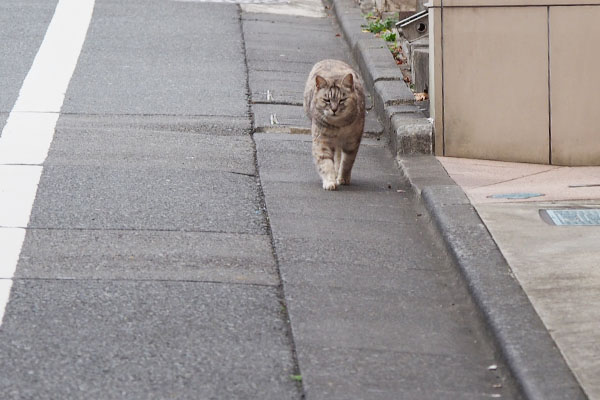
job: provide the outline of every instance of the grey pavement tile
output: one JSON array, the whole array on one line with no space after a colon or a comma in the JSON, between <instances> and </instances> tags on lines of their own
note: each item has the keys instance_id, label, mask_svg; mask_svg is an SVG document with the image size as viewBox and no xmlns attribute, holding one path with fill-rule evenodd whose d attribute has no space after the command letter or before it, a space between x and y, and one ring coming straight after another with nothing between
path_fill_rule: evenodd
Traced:
<instances>
[{"instance_id":1,"label":"grey pavement tile","mask_svg":"<svg viewBox=\"0 0 600 400\"><path fill-rule=\"evenodd\" d=\"M307 77L310 70L295 73L285 72L266 71L254 70L250 67L249 74L249 84L252 89L254 102L259 101L263 102L268 101L275 103L289 103L302 105L303 99L303 93ZM271 95L271 99L267 100L266 93L268 89Z\"/></svg>"},{"instance_id":2,"label":"grey pavement tile","mask_svg":"<svg viewBox=\"0 0 600 400\"><path fill-rule=\"evenodd\" d=\"M409 231L404 235L386 231L379 231L372 225L367 229L363 229L364 221L357 221L354 225L337 226L330 221L322 222L332 226L331 230L311 231L311 225L303 224L304 228L288 228L293 222L286 220L271 224L275 233L275 243L282 273L285 277L287 269L295 268L295 264L301 262L320 263L335 262L341 265L356 264L367 267L384 265L388 267L399 266L416 269L437 270L443 268L440 264L447 258L442 254L418 241L427 239L426 235L420 237L416 235L411 237ZM364 232L360 235L356 234L357 230ZM388 225L387 230L393 229ZM281 231L286 228L290 230ZM387 235L386 239L382 238Z\"/></svg>"},{"instance_id":3,"label":"grey pavement tile","mask_svg":"<svg viewBox=\"0 0 600 400\"><path fill-rule=\"evenodd\" d=\"M344 61L349 59L347 53L343 47L337 47L330 50L314 49L309 42L306 46L310 46L310 50L306 48L296 49L289 48L274 52L273 49L261 47L254 47L250 46L245 49L250 66L256 60L278 61L297 62L310 65L309 71L315 63L323 59L330 58L343 60Z\"/></svg>"},{"instance_id":4,"label":"grey pavement tile","mask_svg":"<svg viewBox=\"0 0 600 400\"><path fill-rule=\"evenodd\" d=\"M384 222L398 221L400 223L406 223L406 218L414 218L415 222L419 218L412 207L408 205L410 198L408 193L399 193L391 190L380 192L373 197L374 192L364 191L350 191L344 188L337 192L344 195L321 196L322 189L319 184L318 177L315 170L314 182L310 184L299 184L283 182L263 184L263 188L273 200L269 202L268 211L270 215L292 218L300 218L309 217L314 221L320 218L335 220L358 219L371 222L379 221ZM357 184L362 185L360 179ZM315 206L318 201L319 207Z\"/></svg>"},{"instance_id":5,"label":"grey pavement tile","mask_svg":"<svg viewBox=\"0 0 600 400\"><path fill-rule=\"evenodd\" d=\"M323 30L327 31L332 29L331 19L325 18L317 18L279 14L263 13L243 13L242 18L245 24L251 24L255 26L259 29L269 26L274 23L283 24L291 29L318 30Z\"/></svg>"},{"instance_id":6,"label":"grey pavement tile","mask_svg":"<svg viewBox=\"0 0 600 400\"><path fill-rule=\"evenodd\" d=\"M502 399L511 399L518 398L498 373L500 371L490 371L486 368L493 359L485 359L475 364L469 357L457 355L438 355L384 350L378 351L370 349L337 348L332 346L307 346L305 351L299 348L298 353L299 362L307 367L303 372L303 384L308 398L315 399L432 399L472 399L491 398L493 394L501 394ZM499 383L502 388L494 388Z\"/></svg>"},{"instance_id":7,"label":"grey pavement tile","mask_svg":"<svg viewBox=\"0 0 600 400\"><path fill-rule=\"evenodd\" d=\"M17 278L90 279L164 280L227 282L279 286L279 278L272 252L270 237L266 235L258 235L165 231L129 231L28 229L16 272Z\"/></svg>"},{"instance_id":8,"label":"grey pavement tile","mask_svg":"<svg viewBox=\"0 0 600 400\"><path fill-rule=\"evenodd\" d=\"M260 34L251 34L244 25L244 32L249 34L246 46L247 49L256 50L269 50L275 55L291 53L300 53L305 52L312 55L321 55L326 58L339 58L351 63L352 59L348 52L341 51L347 48L345 42L332 31L322 32L316 32L312 30L300 30L288 29L285 25L273 24L267 31L261 31ZM334 38L334 43L330 38ZM282 30L286 33L281 34ZM276 34L277 38L273 38Z\"/></svg>"},{"instance_id":9,"label":"grey pavement tile","mask_svg":"<svg viewBox=\"0 0 600 400\"><path fill-rule=\"evenodd\" d=\"M180 282L68 281L42 280L15 280L0 336L0 386L4 399L91 399L162 399L166 398L243 399L300 399L296 384L289 377L295 370L286 325L282 317L277 288L251 286Z\"/></svg>"},{"instance_id":10,"label":"grey pavement tile","mask_svg":"<svg viewBox=\"0 0 600 400\"><path fill-rule=\"evenodd\" d=\"M37 228L81 229L134 229L157 230L210 231L237 233L266 233L266 225L255 178L234 173L207 171L197 171L178 168L167 169L159 167L124 168L104 166L73 166L49 165L44 168L28 227Z\"/></svg>"},{"instance_id":11,"label":"grey pavement tile","mask_svg":"<svg viewBox=\"0 0 600 400\"><path fill-rule=\"evenodd\" d=\"M278 73L284 73L288 72L293 73L299 73L306 74L307 78L313 64L309 62L293 62L282 60L274 60L252 59L248 59L248 65L250 70L257 71L270 71Z\"/></svg>"},{"instance_id":12,"label":"grey pavement tile","mask_svg":"<svg viewBox=\"0 0 600 400\"><path fill-rule=\"evenodd\" d=\"M284 284L293 285L306 285L318 287L334 287L362 290L393 290L407 285L411 286L409 290L418 290L417 286L412 285L412 282L418 282L425 281L424 285L440 282L450 285L453 278L453 272L443 268L435 267L428 269L418 262L407 262L410 260L401 260L391 263L341 263L336 260L314 260L293 262L281 268L281 276Z\"/></svg>"},{"instance_id":13,"label":"grey pavement tile","mask_svg":"<svg viewBox=\"0 0 600 400\"><path fill-rule=\"evenodd\" d=\"M45 165L106 166L128 168L138 168L151 167L168 169L179 168L188 170L225 171L251 175L255 175L255 165L252 139L249 135L229 136L214 135L215 131L219 132L228 128L206 128L201 132L179 131L178 118L143 117L77 116L70 115L59 118L56 132ZM196 123L184 120L185 127Z\"/></svg>"},{"instance_id":14,"label":"grey pavement tile","mask_svg":"<svg viewBox=\"0 0 600 400\"><path fill-rule=\"evenodd\" d=\"M479 360L484 353L492 354L491 349L480 337L479 327L472 323L472 308L466 292L449 289L449 284L440 281L416 283L396 279L397 287L388 289L382 287L365 289L351 288L342 285L338 286L286 285L286 296L292 300L287 304L294 331L296 345L300 348L306 345L343 348L368 349L376 351L408 352L429 355L453 355L471 358L475 354ZM491 358L486 366L493 364ZM458 280L452 277L451 282Z\"/></svg>"},{"instance_id":15,"label":"grey pavement tile","mask_svg":"<svg viewBox=\"0 0 600 400\"><path fill-rule=\"evenodd\" d=\"M288 89L286 84L278 85L267 83L263 85L251 84L252 91L251 95L253 103L261 103L284 104L289 105L302 106L302 91L298 89ZM270 95L266 95L268 91Z\"/></svg>"},{"instance_id":16,"label":"grey pavement tile","mask_svg":"<svg viewBox=\"0 0 600 400\"><path fill-rule=\"evenodd\" d=\"M310 123L304 112L303 107L299 105L265 104L253 104L252 109L255 120L255 125L257 128L300 127L310 129Z\"/></svg>"},{"instance_id":17,"label":"grey pavement tile","mask_svg":"<svg viewBox=\"0 0 600 400\"><path fill-rule=\"evenodd\" d=\"M196 114L192 115L176 114L153 114L149 115L137 114L77 114L61 113L57 126L58 131L70 131L74 133L80 130L84 132L99 130L103 130L107 132L136 131L157 134L162 133L166 134L189 133L204 134L214 136L248 136L252 129L250 117L248 115L240 116L222 114L208 115Z\"/></svg>"},{"instance_id":18,"label":"grey pavement tile","mask_svg":"<svg viewBox=\"0 0 600 400\"><path fill-rule=\"evenodd\" d=\"M383 172L370 171L366 169L359 150L359 155L352 171L352 179L349 185L338 186L337 191L322 191L321 180L315 167L312 163L312 156L308 154L300 157L295 160L291 157L285 163L282 168L296 167L294 171L272 168L265 171L264 176L261 170L261 178L264 187L275 188L281 187L294 188L294 192L301 193L306 192L321 200L334 199L345 200L338 193L348 193L348 197L358 196L362 193L378 194L370 198L375 200L378 196L384 193L402 199L410 190L400 176ZM261 158L260 165L266 165L269 161L265 158Z\"/></svg>"},{"instance_id":19,"label":"grey pavement tile","mask_svg":"<svg viewBox=\"0 0 600 400\"><path fill-rule=\"evenodd\" d=\"M70 84L62 111L71 113L182 114L222 114L225 109L229 115L245 116L247 112L246 81L242 36L237 5L155 0L125 2L100 1L95 4L94 14L75 72ZM96 92L103 95L89 95Z\"/></svg>"},{"instance_id":20,"label":"grey pavement tile","mask_svg":"<svg viewBox=\"0 0 600 400\"><path fill-rule=\"evenodd\" d=\"M389 242L394 243L405 239L404 245L412 244L430 235L428 228L421 226L420 217L408 208L404 213L391 214L387 220L380 218L372 218L364 208L358 207L347 208L348 214L339 216L334 211L328 216L313 215L309 212L305 213L298 212L293 203L288 203L288 209L279 211L277 207L269 214L273 228L278 228L273 237L289 239L293 238L323 240L340 240L341 242L374 243L384 246ZM315 208L322 207L324 212L337 206L331 203L322 205L315 204ZM267 207L275 200L267 195Z\"/></svg>"},{"instance_id":21,"label":"grey pavement tile","mask_svg":"<svg viewBox=\"0 0 600 400\"><path fill-rule=\"evenodd\" d=\"M304 140L293 140L295 135L289 135L290 140L285 140L285 136L273 136L256 134L257 157L262 181L264 185L273 182L283 182L306 183L318 188L319 178L312 160L310 138L308 137ZM361 146L352 173L352 181L350 185L341 187L339 191L349 192L360 191L389 191L402 194L396 190L409 190L408 183L401 176L395 166L391 154L383 145L369 145L366 139ZM318 191L314 193L323 199L335 194ZM285 158L279 155L285 153Z\"/></svg>"}]
</instances>

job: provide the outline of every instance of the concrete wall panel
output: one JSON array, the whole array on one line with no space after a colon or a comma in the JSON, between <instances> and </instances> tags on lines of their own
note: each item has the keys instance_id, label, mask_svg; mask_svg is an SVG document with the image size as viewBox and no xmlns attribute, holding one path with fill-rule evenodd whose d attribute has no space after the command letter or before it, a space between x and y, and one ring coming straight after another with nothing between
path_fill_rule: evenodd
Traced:
<instances>
[{"instance_id":1,"label":"concrete wall panel","mask_svg":"<svg viewBox=\"0 0 600 400\"><path fill-rule=\"evenodd\" d=\"M548 12L546 7L510 7L506 8L442 8L443 84L445 156L449 156L547 164L549 159L548 50Z\"/></svg>"},{"instance_id":2,"label":"concrete wall panel","mask_svg":"<svg viewBox=\"0 0 600 400\"><path fill-rule=\"evenodd\" d=\"M439 7L443 5L443 7L485 7L508 6L516 6L520 7L527 6L536 6L585 5L596 5L600 4L600 0L430 0L430 6Z\"/></svg>"},{"instance_id":3,"label":"concrete wall panel","mask_svg":"<svg viewBox=\"0 0 600 400\"><path fill-rule=\"evenodd\" d=\"M560 165L600 165L600 22L600 6L589 6L585 7L550 7L550 41L551 117L552 163Z\"/></svg>"}]
</instances>

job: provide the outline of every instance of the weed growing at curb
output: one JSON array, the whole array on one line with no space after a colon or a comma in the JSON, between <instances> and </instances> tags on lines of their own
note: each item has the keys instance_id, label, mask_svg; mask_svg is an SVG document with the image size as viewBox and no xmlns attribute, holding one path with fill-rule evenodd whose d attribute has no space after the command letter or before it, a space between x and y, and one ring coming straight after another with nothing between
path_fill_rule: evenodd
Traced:
<instances>
[{"instance_id":1,"label":"weed growing at curb","mask_svg":"<svg viewBox=\"0 0 600 400\"><path fill-rule=\"evenodd\" d=\"M373 33L380 37L389 42L394 42L396 39L396 34L392 30L394 26L397 21L391 18L387 18L384 20L378 17L372 16L374 14L370 13L363 16L367 19L367 24L363 24L362 27L364 31Z\"/></svg>"}]
</instances>

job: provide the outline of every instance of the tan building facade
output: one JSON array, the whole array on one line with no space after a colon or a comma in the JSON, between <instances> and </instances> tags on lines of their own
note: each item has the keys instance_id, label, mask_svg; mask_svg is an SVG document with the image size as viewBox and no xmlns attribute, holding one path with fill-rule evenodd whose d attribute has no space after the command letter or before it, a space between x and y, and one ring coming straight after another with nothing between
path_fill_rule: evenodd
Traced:
<instances>
[{"instance_id":1,"label":"tan building facade","mask_svg":"<svg viewBox=\"0 0 600 400\"><path fill-rule=\"evenodd\" d=\"M600 0L432 0L429 4L431 114L435 125L435 155L559 165L600 165Z\"/></svg>"}]
</instances>

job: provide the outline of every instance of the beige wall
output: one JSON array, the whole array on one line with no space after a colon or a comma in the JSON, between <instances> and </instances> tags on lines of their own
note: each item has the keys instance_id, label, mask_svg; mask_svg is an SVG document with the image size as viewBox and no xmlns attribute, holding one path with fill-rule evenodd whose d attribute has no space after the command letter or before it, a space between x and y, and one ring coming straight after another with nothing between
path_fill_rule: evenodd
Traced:
<instances>
[{"instance_id":1,"label":"beige wall","mask_svg":"<svg viewBox=\"0 0 600 400\"><path fill-rule=\"evenodd\" d=\"M442 90L442 59L441 40L435 40L441 37L441 10L437 9L429 9L429 69L430 73L429 78L430 116L433 120L434 126L434 135L433 142L435 154L439 156L444 156L443 135L443 116L442 107L443 103Z\"/></svg>"},{"instance_id":2,"label":"beige wall","mask_svg":"<svg viewBox=\"0 0 600 400\"><path fill-rule=\"evenodd\" d=\"M430 8L430 72L431 111L435 122L435 151L437 155L562 165L600 165L600 41L600 6L537 6L543 4L555 3L551 0L476 0L479 5L528 3L536 6L522 7L463 7L474 2L467 0L444 0L444 8ZM561 0L561 4L570 4L570 0ZM462 7L447 7L448 3Z\"/></svg>"},{"instance_id":3,"label":"beige wall","mask_svg":"<svg viewBox=\"0 0 600 400\"><path fill-rule=\"evenodd\" d=\"M599 4L599 0L430 0L429 3L431 7L441 7L442 5L445 7L478 7L501 6L542 6L544 7L549 6L572 5L595 5Z\"/></svg>"},{"instance_id":4,"label":"beige wall","mask_svg":"<svg viewBox=\"0 0 600 400\"><path fill-rule=\"evenodd\" d=\"M600 165L600 6L589 6L585 7L550 7L550 30L551 111L552 163L560 165Z\"/></svg>"}]
</instances>

